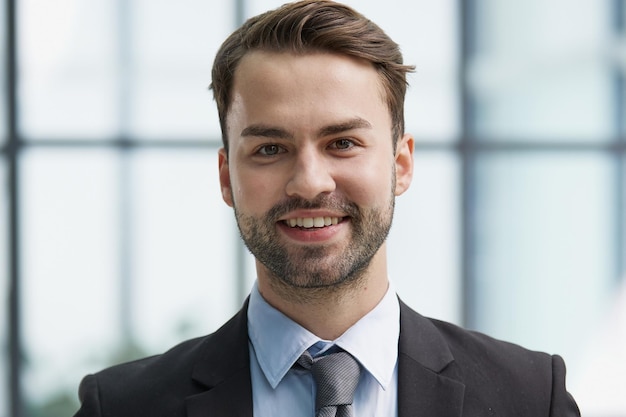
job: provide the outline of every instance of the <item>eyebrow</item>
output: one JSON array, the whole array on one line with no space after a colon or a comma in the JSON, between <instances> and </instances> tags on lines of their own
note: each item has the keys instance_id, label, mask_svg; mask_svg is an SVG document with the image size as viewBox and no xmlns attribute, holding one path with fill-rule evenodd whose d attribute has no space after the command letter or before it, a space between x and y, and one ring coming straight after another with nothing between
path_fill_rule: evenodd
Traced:
<instances>
[{"instance_id":1,"label":"eyebrow","mask_svg":"<svg viewBox=\"0 0 626 417\"><path fill-rule=\"evenodd\" d=\"M255 124L248 126L242 130L241 135L243 137L253 136L254 137L262 137L280 139L289 139L293 138L293 135L285 130L277 127L268 126L260 124Z\"/></svg>"},{"instance_id":2,"label":"eyebrow","mask_svg":"<svg viewBox=\"0 0 626 417\"><path fill-rule=\"evenodd\" d=\"M357 117L346 121L336 124L329 125L321 128L318 133L318 137L328 136L345 132L350 130L361 129L371 129L372 127L370 123L366 120L359 117Z\"/></svg>"},{"instance_id":3,"label":"eyebrow","mask_svg":"<svg viewBox=\"0 0 626 417\"><path fill-rule=\"evenodd\" d=\"M260 124L253 124L243 129L241 133L242 138L251 136L256 137L262 137L278 139L293 139L294 135L287 130L277 127ZM372 125L366 120L359 117L354 118L338 123L328 125L323 127L318 130L317 137L321 137L333 135L356 129L371 129Z\"/></svg>"}]
</instances>

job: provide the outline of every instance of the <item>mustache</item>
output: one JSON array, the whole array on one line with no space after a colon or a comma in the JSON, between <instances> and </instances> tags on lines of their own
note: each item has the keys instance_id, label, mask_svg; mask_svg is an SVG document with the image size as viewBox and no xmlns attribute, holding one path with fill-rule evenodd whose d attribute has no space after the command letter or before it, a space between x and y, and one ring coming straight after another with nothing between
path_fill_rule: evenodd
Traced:
<instances>
[{"instance_id":1,"label":"mustache","mask_svg":"<svg viewBox=\"0 0 626 417\"><path fill-rule=\"evenodd\" d=\"M322 195L312 200L304 199L300 197L291 197L278 203L269 210L267 214L268 218L275 222L281 217L289 212L297 210L326 209L332 211L338 211L344 213L350 217L357 218L361 215L359 208L356 204L341 198Z\"/></svg>"}]
</instances>

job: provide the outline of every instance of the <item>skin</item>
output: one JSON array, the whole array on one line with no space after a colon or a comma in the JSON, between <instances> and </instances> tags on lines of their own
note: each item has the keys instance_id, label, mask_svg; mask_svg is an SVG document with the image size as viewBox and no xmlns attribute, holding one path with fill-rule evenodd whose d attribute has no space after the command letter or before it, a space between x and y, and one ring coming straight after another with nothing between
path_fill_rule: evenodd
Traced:
<instances>
[{"instance_id":1,"label":"skin","mask_svg":"<svg viewBox=\"0 0 626 417\"><path fill-rule=\"evenodd\" d=\"M394 198L408 189L412 178L414 138L405 133L393 148L391 119L378 74L370 63L342 55L318 52L298 55L286 52L252 51L243 58L235 72L232 103L226 118L230 152L219 150L219 175L223 200L235 210L239 227L244 240L255 256L259 290L267 302L322 339L334 340L379 303L388 287L385 237L392 218ZM340 221L327 227L306 229L289 227L285 222L298 217L337 217ZM264 257L262 253L271 246L276 250ZM352 259L366 259L355 267ZM253 241L259 241L256 254Z\"/></svg>"}]
</instances>

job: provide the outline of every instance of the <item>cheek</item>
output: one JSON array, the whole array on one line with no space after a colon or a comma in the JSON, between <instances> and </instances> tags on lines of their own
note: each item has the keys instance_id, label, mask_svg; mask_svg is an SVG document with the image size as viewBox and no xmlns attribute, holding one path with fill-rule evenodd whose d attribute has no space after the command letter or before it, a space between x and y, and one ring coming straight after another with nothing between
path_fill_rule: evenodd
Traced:
<instances>
[{"instance_id":1,"label":"cheek","mask_svg":"<svg viewBox=\"0 0 626 417\"><path fill-rule=\"evenodd\" d=\"M241 170L237 175L232 177L233 195L234 201L237 206L238 210L250 213L264 213L275 204L280 198L280 186L275 178L265 175L256 170Z\"/></svg>"},{"instance_id":2,"label":"cheek","mask_svg":"<svg viewBox=\"0 0 626 417\"><path fill-rule=\"evenodd\" d=\"M353 169L347 172L344 177L343 186L344 191L349 199L358 204L365 206L382 207L388 205L389 198L392 193L392 166L389 164L379 164L371 163L357 169Z\"/></svg>"}]
</instances>

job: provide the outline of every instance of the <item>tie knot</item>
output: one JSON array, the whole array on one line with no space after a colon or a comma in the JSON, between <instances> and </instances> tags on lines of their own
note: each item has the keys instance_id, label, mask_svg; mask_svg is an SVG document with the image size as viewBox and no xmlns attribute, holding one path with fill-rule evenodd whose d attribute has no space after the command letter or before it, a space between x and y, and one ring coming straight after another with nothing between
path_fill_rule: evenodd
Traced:
<instances>
[{"instance_id":1,"label":"tie knot","mask_svg":"<svg viewBox=\"0 0 626 417\"><path fill-rule=\"evenodd\" d=\"M310 370L317 386L316 409L319 413L320 409L327 407L347 406L352 404L354 394L360 375L360 367L358 363L349 353L342 351L315 358L312 358L306 350L298 360L297 363L306 369Z\"/></svg>"}]
</instances>

